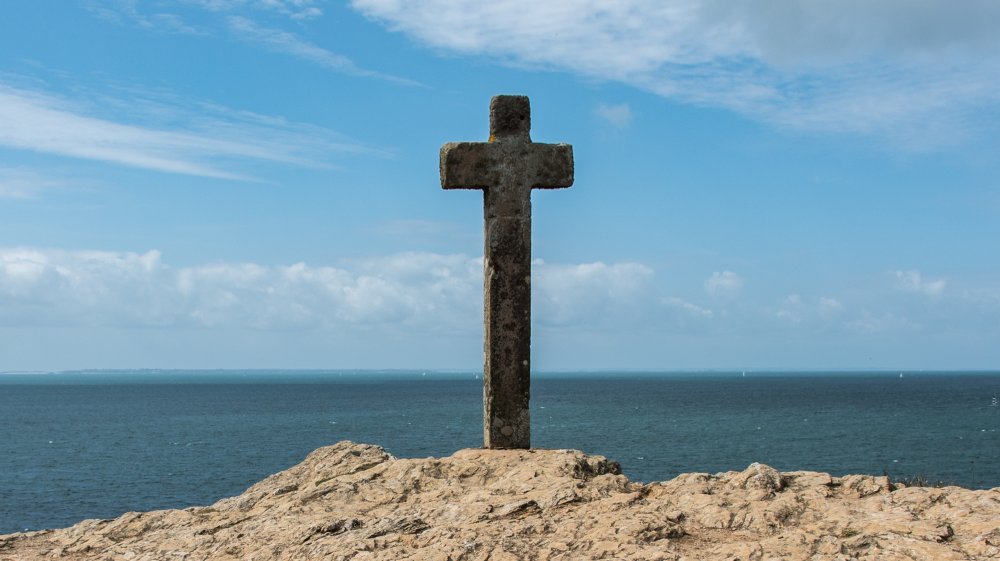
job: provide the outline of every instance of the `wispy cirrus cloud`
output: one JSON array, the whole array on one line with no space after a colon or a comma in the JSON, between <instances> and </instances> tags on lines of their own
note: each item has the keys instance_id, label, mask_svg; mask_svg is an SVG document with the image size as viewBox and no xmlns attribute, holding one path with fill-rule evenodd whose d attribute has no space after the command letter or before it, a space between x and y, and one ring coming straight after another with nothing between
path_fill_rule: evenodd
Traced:
<instances>
[{"instance_id":1,"label":"wispy cirrus cloud","mask_svg":"<svg viewBox=\"0 0 1000 561\"><path fill-rule=\"evenodd\" d=\"M203 105L195 112L157 100L131 97L127 103L105 95L100 100L103 106L127 106L133 111L128 122L101 116L94 106L78 99L71 101L50 93L0 84L0 146L43 153L104 162L161 172L233 180L252 180L251 176L241 171L242 164L250 162L268 162L294 166L325 167L330 154L340 152L378 152L331 131L310 125L290 123L282 119L231 110L217 106ZM148 111L159 124L143 124L141 115L135 114L136 109Z\"/></svg>"},{"instance_id":2,"label":"wispy cirrus cloud","mask_svg":"<svg viewBox=\"0 0 1000 561\"><path fill-rule=\"evenodd\" d=\"M0 166L0 199L33 199L43 190L65 186L66 182L64 179L48 176L27 168L9 167Z\"/></svg>"},{"instance_id":3,"label":"wispy cirrus cloud","mask_svg":"<svg viewBox=\"0 0 1000 561\"><path fill-rule=\"evenodd\" d=\"M226 30L240 40L268 51L298 58L332 71L354 76L375 79L406 86L421 86L417 81L361 67L348 56L337 53L304 39L295 33L280 27L287 18L301 22L321 17L323 13L316 0L190 0L174 6L176 10L172 12L141 10L138 0L88 0L84 5L92 14L104 20L120 24L125 23L149 30L163 33L197 35L217 35ZM202 12L208 11L215 16L207 19L192 17L191 7ZM189 23L198 20L198 25ZM153 5L154 10L162 6Z\"/></svg>"},{"instance_id":4,"label":"wispy cirrus cloud","mask_svg":"<svg viewBox=\"0 0 1000 561\"><path fill-rule=\"evenodd\" d=\"M321 2L317 0L186 0L211 11L231 11L239 9L246 9L270 12L280 14L298 20L313 19L324 14L319 6Z\"/></svg>"},{"instance_id":5,"label":"wispy cirrus cloud","mask_svg":"<svg viewBox=\"0 0 1000 561\"><path fill-rule=\"evenodd\" d=\"M100 19L119 24L128 23L149 30L172 34L191 35L203 34L203 32L185 21L183 17L177 13L158 11L148 13L140 10L138 6L138 0L86 0L83 4L84 8Z\"/></svg>"},{"instance_id":6,"label":"wispy cirrus cloud","mask_svg":"<svg viewBox=\"0 0 1000 561\"><path fill-rule=\"evenodd\" d=\"M958 4L929 0L846 1L833 3L781 0L763 5L750 1L684 0L666 3L657 0L573 1L498 0L486 3L470 0L351 0L355 10L425 44L450 52L492 57L506 64L571 71L588 77L622 82L681 102L726 108L766 122L797 129L882 135L914 147L961 141L979 125L996 130L995 110L1000 103L1000 4L989 0L971 0Z\"/></svg>"},{"instance_id":7,"label":"wispy cirrus cloud","mask_svg":"<svg viewBox=\"0 0 1000 561\"><path fill-rule=\"evenodd\" d=\"M414 86L421 85L415 81L359 67L354 61L344 55L338 54L306 41L292 33L281 29L261 26L250 18L234 15L227 18L229 29L242 39L260 46L273 52L290 55L310 62L334 71L356 76L380 79L401 85Z\"/></svg>"},{"instance_id":8,"label":"wispy cirrus cloud","mask_svg":"<svg viewBox=\"0 0 1000 561\"><path fill-rule=\"evenodd\" d=\"M183 0L171 4L159 2L155 3L145 2L140 10L140 0L83 0L83 7L98 18L118 24L130 24L149 30L167 33L200 35L209 33L209 28L200 28L190 23L192 18L184 16L191 14L188 10L192 7L214 13L256 13L281 16L300 21L314 19L324 15L318 0Z\"/></svg>"},{"instance_id":9,"label":"wispy cirrus cloud","mask_svg":"<svg viewBox=\"0 0 1000 561\"><path fill-rule=\"evenodd\" d=\"M627 128L631 123L633 119L633 114L628 103L612 105L602 103L597 106L595 112L598 117L616 128L621 129Z\"/></svg>"}]
</instances>

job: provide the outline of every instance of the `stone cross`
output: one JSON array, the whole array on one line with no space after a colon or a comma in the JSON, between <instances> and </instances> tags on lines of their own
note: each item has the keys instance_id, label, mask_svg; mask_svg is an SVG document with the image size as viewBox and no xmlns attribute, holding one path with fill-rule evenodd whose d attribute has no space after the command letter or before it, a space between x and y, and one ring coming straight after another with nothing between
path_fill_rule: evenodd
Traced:
<instances>
[{"instance_id":1,"label":"stone cross","mask_svg":"<svg viewBox=\"0 0 1000 561\"><path fill-rule=\"evenodd\" d=\"M527 96L493 96L490 105L490 136L488 142L445 143L440 152L440 171L442 187L446 189L482 189L484 194L484 444L486 448L530 448L530 380L531 210L530 193L533 188L564 188L572 185L574 177L573 153L571 145L534 143L530 139L530 106Z\"/></svg>"}]
</instances>

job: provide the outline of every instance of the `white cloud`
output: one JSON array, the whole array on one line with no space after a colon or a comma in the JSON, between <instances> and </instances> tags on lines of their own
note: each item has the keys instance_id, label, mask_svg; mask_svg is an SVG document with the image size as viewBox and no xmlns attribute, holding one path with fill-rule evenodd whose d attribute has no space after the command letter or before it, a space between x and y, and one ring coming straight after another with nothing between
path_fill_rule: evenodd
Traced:
<instances>
[{"instance_id":1,"label":"white cloud","mask_svg":"<svg viewBox=\"0 0 1000 561\"><path fill-rule=\"evenodd\" d=\"M263 19L280 25L283 21L273 15L283 16L300 21L319 18L323 13L317 0L185 0L184 3L221 16L222 24L239 38L272 52L293 56L334 71L356 76L373 78L409 86L421 85L415 81L362 68L348 57L331 51L302 39L294 33L272 26L261 25L257 19ZM195 35L216 35L219 22L212 18L206 23L202 17L197 28L190 24L181 14L141 11L138 7L138 0L86 0L85 7L98 18L120 24L127 23L148 30L167 33Z\"/></svg>"},{"instance_id":2,"label":"white cloud","mask_svg":"<svg viewBox=\"0 0 1000 561\"><path fill-rule=\"evenodd\" d=\"M817 308L821 317L828 318L839 314L844 310L844 306L836 299L829 297L819 297Z\"/></svg>"},{"instance_id":3,"label":"white cloud","mask_svg":"<svg viewBox=\"0 0 1000 561\"><path fill-rule=\"evenodd\" d=\"M269 11L290 17L298 20L311 19L321 16L323 12L319 6L320 2L316 0L187 0L208 10L215 11L231 11L239 9L247 9Z\"/></svg>"},{"instance_id":4,"label":"white cloud","mask_svg":"<svg viewBox=\"0 0 1000 561\"><path fill-rule=\"evenodd\" d=\"M908 317L887 312L878 314L865 310L862 314L860 318L847 322L846 325L849 329L866 334L872 335L897 332L911 332L919 329L920 325L916 323Z\"/></svg>"},{"instance_id":5,"label":"white cloud","mask_svg":"<svg viewBox=\"0 0 1000 561\"><path fill-rule=\"evenodd\" d=\"M87 106L86 100L71 102L54 95L0 84L0 146L105 162L163 172L226 179L247 180L234 161L267 161L297 166L321 166L331 152L363 152L372 150L345 140L335 133L318 127L289 123L279 119L203 105L197 114L156 100L131 97L128 102L105 97L95 104L104 108L125 106L148 109L153 118L172 122L169 129L166 124L149 126L112 120L95 114L99 109Z\"/></svg>"},{"instance_id":6,"label":"white cloud","mask_svg":"<svg viewBox=\"0 0 1000 561\"><path fill-rule=\"evenodd\" d=\"M80 251L23 247L0 249L0 329L18 337L8 348L33 347L44 333L53 346L78 347L66 357L88 356L77 344L97 333L118 334L106 341L141 342L164 350L158 355L133 354L138 364L170 362L177 341L200 341L216 361L222 356L232 364L245 360L247 347L271 341L271 363L287 366L289 348L314 353L332 343L366 348L361 364L386 365L379 353L386 345L405 344L424 360L434 358L420 349L457 349L451 344L460 339L469 350L466 360L475 365L482 318L482 257L428 253L403 253L330 265L237 263L214 263L173 267L159 252ZM989 350L997 329L995 283L980 286L991 300L980 300L978 291L930 306L914 306L911 299L886 298L886 286L858 296L847 305L837 298L790 295L771 307L745 301L733 309L712 308L693 298L661 295L652 269L640 263L547 263L537 259L533 264L533 321L548 349L572 340L584 347L599 341L606 353L621 349L660 356L661 349L682 350L696 343L695 363L711 366L720 351L739 354L744 345L778 354L760 355L760 360L782 363L789 339L813 349L851 349L849 355L826 357L857 365L876 339L906 341L906 349L925 344L953 350L958 340ZM713 275L720 290L732 290L734 273ZM38 364L38 357L28 353L19 358L25 365ZM79 367L78 358L64 358L61 367ZM587 353L587 348L568 346L566 352ZM216 351L214 343L228 341L226 349Z\"/></svg>"},{"instance_id":7,"label":"white cloud","mask_svg":"<svg viewBox=\"0 0 1000 561\"><path fill-rule=\"evenodd\" d=\"M897 270L891 272L892 285L895 289L906 292L922 294L931 297L938 297L942 295L946 287L947 282L943 279L933 280L934 281L924 279L919 271L915 270Z\"/></svg>"},{"instance_id":8,"label":"white cloud","mask_svg":"<svg viewBox=\"0 0 1000 561\"><path fill-rule=\"evenodd\" d=\"M597 106L595 111L599 117L613 126L620 129L624 129L630 125L633 119L633 115L628 103L624 103L616 105L609 105L602 103Z\"/></svg>"},{"instance_id":9,"label":"white cloud","mask_svg":"<svg viewBox=\"0 0 1000 561\"><path fill-rule=\"evenodd\" d=\"M776 318L793 325L799 325L809 322L823 321L830 320L841 315L845 308L837 299L829 297L820 297L815 300L805 299L796 293L788 296L775 308L771 312Z\"/></svg>"},{"instance_id":10,"label":"white cloud","mask_svg":"<svg viewBox=\"0 0 1000 561\"><path fill-rule=\"evenodd\" d=\"M783 303L774 313L776 317L794 324L799 324L802 320L801 313L802 303L800 295L791 295L786 297Z\"/></svg>"},{"instance_id":11,"label":"white cloud","mask_svg":"<svg viewBox=\"0 0 1000 561\"><path fill-rule=\"evenodd\" d=\"M170 322L176 312L168 294L159 290L157 279L166 273L157 251L142 254L87 251L70 252L26 248L0 249L0 322L12 325L23 325L61 323L67 320L69 324L156 325Z\"/></svg>"},{"instance_id":12,"label":"white cloud","mask_svg":"<svg viewBox=\"0 0 1000 561\"><path fill-rule=\"evenodd\" d=\"M738 275L730 271L726 270L721 272L714 272L709 278L704 281L704 287L707 293L712 296L731 296L740 292L744 284L744 279Z\"/></svg>"},{"instance_id":13,"label":"white cloud","mask_svg":"<svg viewBox=\"0 0 1000 561\"><path fill-rule=\"evenodd\" d=\"M0 324L147 327L239 326L265 330L346 328L355 329L404 329L435 332L466 332L480 329L482 314L482 258L428 253L406 253L354 262L341 267L296 264L271 266L249 263L222 263L176 268L165 263L157 250L144 253L11 248L0 250ZM638 263L572 265L535 262L535 320L542 325L578 325L623 314L640 307L649 296L651 270Z\"/></svg>"},{"instance_id":14,"label":"white cloud","mask_svg":"<svg viewBox=\"0 0 1000 561\"><path fill-rule=\"evenodd\" d=\"M699 320L710 320L715 316L714 312L710 309L699 306L678 297L666 297L661 299L661 303L666 307L681 313L680 314L683 318L687 318Z\"/></svg>"},{"instance_id":15,"label":"white cloud","mask_svg":"<svg viewBox=\"0 0 1000 561\"><path fill-rule=\"evenodd\" d=\"M937 0L847 0L830 4L805 0L780 0L763 4L746 0L683 0L666 3L656 0L599 0L538 2L531 0L352 0L352 6L363 14L424 43L446 51L489 56L510 64L572 71L588 77L618 81L683 102L724 107L755 118L795 128L884 134L913 145L954 140L964 135L968 110L982 107L995 108L1000 100L1000 4L990 0L969 0L958 5Z\"/></svg>"},{"instance_id":16,"label":"white cloud","mask_svg":"<svg viewBox=\"0 0 1000 561\"><path fill-rule=\"evenodd\" d=\"M260 26L249 18L238 16L230 16L227 20L230 29L244 39L261 46L273 52L286 54L303 59L328 69L356 76L375 78L409 86L420 85L414 81L369 70L358 67L350 58L330 51L301 39L294 34L283 30Z\"/></svg>"},{"instance_id":17,"label":"white cloud","mask_svg":"<svg viewBox=\"0 0 1000 561\"><path fill-rule=\"evenodd\" d=\"M64 186L67 181L43 175L29 169L4 167L0 165L0 199L33 199L43 190Z\"/></svg>"},{"instance_id":18,"label":"white cloud","mask_svg":"<svg viewBox=\"0 0 1000 561\"><path fill-rule=\"evenodd\" d=\"M430 330L451 329L457 324L476 325L475 316L481 312L481 261L462 256L410 253L358 263L353 269L302 264L267 266L251 263L222 263L180 268L169 267L155 250L145 253L93 251L71 251L16 248L0 250L0 321L14 324L29 323L112 326L243 326L261 329L302 329L334 326L370 328L375 326L425 323Z\"/></svg>"},{"instance_id":19,"label":"white cloud","mask_svg":"<svg viewBox=\"0 0 1000 561\"><path fill-rule=\"evenodd\" d=\"M166 12L144 13L138 9L138 0L85 0L83 6L98 18L120 24L127 22L145 29L168 33L194 35L202 33L197 29L186 23L180 15Z\"/></svg>"},{"instance_id":20,"label":"white cloud","mask_svg":"<svg viewBox=\"0 0 1000 561\"><path fill-rule=\"evenodd\" d=\"M535 260L532 267L534 288L533 305L533 320L543 325L585 325L594 322L606 323L617 320L636 321L643 308L651 300L653 270L639 263L622 263L609 265L601 262L581 264L550 264L540 260Z\"/></svg>"},{"instance_id":21,"label":"white cloud","mask_svg":"<svg viewBox=\"0 0 1000 561\"><path fill-rule=\"evenodd\" d=\"M139 0L84 0L84 7L99 18L116 23L129 23L145 29L171 33L190 34L202 34L199 30L189 24L179 14L160 11L156 11L169 4L161 3L145 3L146 10L139 10ZM185 5L192 5L211 12L259 12L278 15L297 20L307 20L317 18L323 14L318 0L183 0L179 3L174 3L176 8L181 8Z\"/></svg>"}]
</instances>

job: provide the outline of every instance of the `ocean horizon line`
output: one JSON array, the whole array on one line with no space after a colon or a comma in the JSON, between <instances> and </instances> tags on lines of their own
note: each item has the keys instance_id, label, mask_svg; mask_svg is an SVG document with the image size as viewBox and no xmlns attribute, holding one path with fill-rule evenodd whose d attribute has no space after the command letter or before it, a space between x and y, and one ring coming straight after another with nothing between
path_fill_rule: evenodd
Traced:
<instances>
[{"instance_id":1,"label":"ocean horizon line","mask_svg":"<svg viewBox=\"0 0 1000 561\"><path fill-rule=\"evenodd\" d=\"M272 368L265 367L245 368L167 368L146 367L142 368L91 368L48 370L0 370L0 376L80 376L104 374L111 375L192 375L209 374L226 376L295 375L348 375L352 376L375 375L453 376L458 375L482 376L482 369L438 368ZM532 375L542 377L576 375L586 376L613 375L736 375L740 376L791 375L879 375L883 374L904 375L1000 375L1000 368L854 368L832 368L814 367L792 368L749 368L609 368L575 369L568 368L532 370Z\"/></svg>"}]
</instances>

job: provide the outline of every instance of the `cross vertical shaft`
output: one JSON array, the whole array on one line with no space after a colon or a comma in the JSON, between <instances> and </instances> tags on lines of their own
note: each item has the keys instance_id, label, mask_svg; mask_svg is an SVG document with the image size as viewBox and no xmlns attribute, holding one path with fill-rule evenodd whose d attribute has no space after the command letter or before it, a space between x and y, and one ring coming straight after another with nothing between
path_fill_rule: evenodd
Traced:
<instances>
[{"instance_id":1,"label":"cross vertical shaft","mask_svg":"<svg viewBox=\"0 0 1000 561\"><path fill-rule=\"evenodd\" d=\"M489 448L530 448L530 409L531 217L531 188L568 188L573 182L573 155L571 145L532 143L530 137L530 104L526 96L495 96L490 103L490 142L447 143L442 147L440 157L441 180L443 189L480 189L484 191L484 447Z\"/></svg>"}]
</instances>

